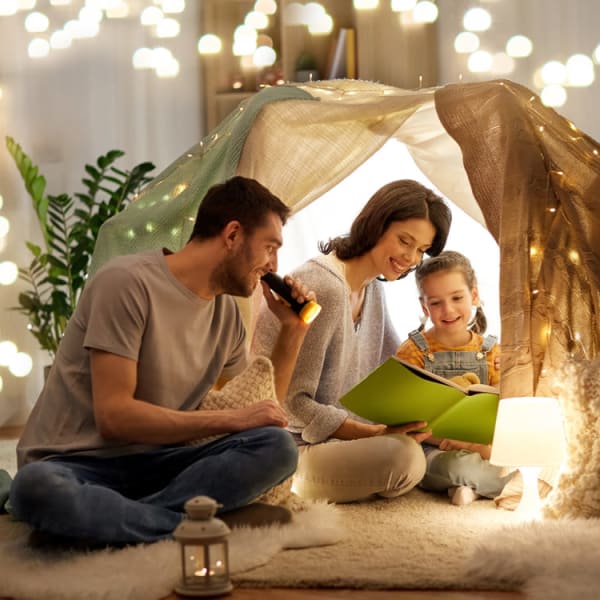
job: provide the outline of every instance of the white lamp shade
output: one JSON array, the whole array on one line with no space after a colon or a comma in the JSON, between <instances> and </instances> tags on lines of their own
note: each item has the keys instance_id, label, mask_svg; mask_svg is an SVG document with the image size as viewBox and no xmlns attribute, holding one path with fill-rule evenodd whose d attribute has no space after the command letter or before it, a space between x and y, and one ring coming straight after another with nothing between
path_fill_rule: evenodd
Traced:
<instances>
[{"instance_id":1,"label":"white lamp shade","mask_svg":"<svg viewBox=\"0 0 600 600\"><path fill-rule=\"evenodd\" d=\"M529 466L559 466L565 455L565 439L562 415L558 402L555 398L541 397L517 397L502 399L499 404L493 440L490 462L497 465L514 467Z\"/></svg>"}]
</instances>

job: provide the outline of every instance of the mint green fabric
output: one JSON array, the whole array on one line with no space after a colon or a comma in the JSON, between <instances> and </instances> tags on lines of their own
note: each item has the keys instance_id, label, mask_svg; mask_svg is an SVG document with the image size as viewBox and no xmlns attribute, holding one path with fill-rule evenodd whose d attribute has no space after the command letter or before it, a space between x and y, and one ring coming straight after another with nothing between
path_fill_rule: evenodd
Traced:
<instances>
[{"instance_id":1,"label":"mint green fabric","mask_svg":"<svg viewBox=\"0 0 600 600\"><path fill-rule=\"evenodd\" d=\"M235 174L243 147L254 120L262 108L270 102L293 99L317 100L297 86L273 86L262 90L244 101L217 126L210 134L179 157L142 190L138 198L124 210L104 223L100 230L91 263L90 275L94 274L106 261L115 256L164 247L177 251L187 242L192 229L198 207L207 190L214 184L224 181Z\"/></svg>"}]
</instances>

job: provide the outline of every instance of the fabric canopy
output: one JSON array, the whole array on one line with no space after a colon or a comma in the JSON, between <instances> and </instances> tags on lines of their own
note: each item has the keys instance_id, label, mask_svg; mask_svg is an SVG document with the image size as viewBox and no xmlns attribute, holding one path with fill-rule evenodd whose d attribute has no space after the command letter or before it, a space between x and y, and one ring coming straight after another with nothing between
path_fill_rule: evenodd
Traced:
<instances>
[{"instance_id":1,"label":"fabric canopy","mask_svg":"<svg viewBox=\"0 0 600 600\"><path fill-rule=\"evenodd\" d=\"M600 245L593 242L600 233L599 179L600 151L598 144L557 113L541 104L539 97L527 89L509 81L451 85L413 92L375 83L350 80L335 80L267 88L246 100L211 133L172 164L141 192L139 199L109 221L101 229L92 262L92 272L115 255L165 246L175 250L187 242L199 203L209 187L237 173L258 179L297 212L340 182L393 137L405 144L418 167L442 193L477 221L485 225L501 247L500 305L502 325L501 396L550 394L554 380L567 358L590 359L597 354L600 338L599 322Z\"/></svg>"}]
</instances>

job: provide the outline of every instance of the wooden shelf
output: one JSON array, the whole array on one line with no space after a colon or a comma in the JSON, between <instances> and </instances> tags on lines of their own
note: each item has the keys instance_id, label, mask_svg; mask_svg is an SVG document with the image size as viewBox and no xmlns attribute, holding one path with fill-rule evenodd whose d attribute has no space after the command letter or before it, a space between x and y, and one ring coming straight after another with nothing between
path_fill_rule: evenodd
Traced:
<instances>
[{"instance_id":1,"label":"wooden shelf","mask_svg":"<svg viewBox=\"0 0 600 600\"><path fill-rule=\"evenodd\" d=\"M273 69L284 82L296 81L296 63L301 54L308 53L315 59L319 78L327 78L340 28L351 28L355 31L356 77L406 88L429 87L437 83L437 46L435 25L404 25L397 13L392 12L388 0L381 0L378 10L356 11L351 0L320 0L335 24L332 33L325 35L311 35L304 25L291 26L283 23L282 15L292 0L279 0L277 13L271 17L269 28L264 32L272 37L279 58ZM240 59L232 54L231 47L235 28L243 22L246 15L254 6L254 0L202 0L200 29L202 33L215 33L223 42L223 51L217 55L201 57L202 73L202 94L204 106L204 134L208 133L244 99L256 92L261 81L260 73L240 68ZM241 83L241 89L234 91L233 83Z\"/></svg>"}]
</instances>

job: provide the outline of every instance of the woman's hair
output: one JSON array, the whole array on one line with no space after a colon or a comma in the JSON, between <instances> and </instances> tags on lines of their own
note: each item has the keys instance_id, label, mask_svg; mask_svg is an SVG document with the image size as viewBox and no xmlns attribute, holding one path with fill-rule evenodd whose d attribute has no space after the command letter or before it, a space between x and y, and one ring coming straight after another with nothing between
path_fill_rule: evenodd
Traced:
<instances>
[{"instance_id":1,"label":"woman's hair","mask_svg":"<svg viewBox=\"0 0 600 600\"><path fill-rule=\"evenodd\" d=\"M416 181L405 179L389 183L380 188L368 201L354 220L349 234L332 238L325 242L319 242L319 248L324 255L333 252L342 260L346 260L364 255L377 244L392 222L403 221L414 218L430 220L435 229L435 235L431 246L426 252L431 256L436 256L441 252L446 242L451 221L451 212L445 201L431 190ZM410 270L401 276L406 276Z\"/></svg>"},{"instance_id":2,"label":"woman's hair","mask_svg":"<svg viewBox=\"0 0 600 600\"><path fill-rule=\"evenodd\" d=\"M424 299L423 282L426 277L432 274L440 272L451 272L455 271L460 272L463 276L467 287L472 291L477 285L477 279L473 268L469 260L462 254L455 251L448 250L442 252L437 256L425 260L415 269L415 278L419 294L419 299L423 302ZM476 309L475 315L468 325L468 328L476 333L483 334L487 328L487 319L480 304ZM424 323L418 329L420 332L424 327Z\"/></svg>"},{"instance_id":3,"label":"woman's hair","mask_svg":"<svg viewBox=\"0 0 600 600\"><path fill-rule=\"evenodd\" d=\"M189 239L207 239L217 236L230 221L239 221L247 235L251 235L256 228L264 225L270 213L278 214L284 225L290 213L290 209L276 196L256 180L240 176L235 176L223 182L212 186L207 192L199 206L193 230Z\"/></svg>"}]
</instances>

